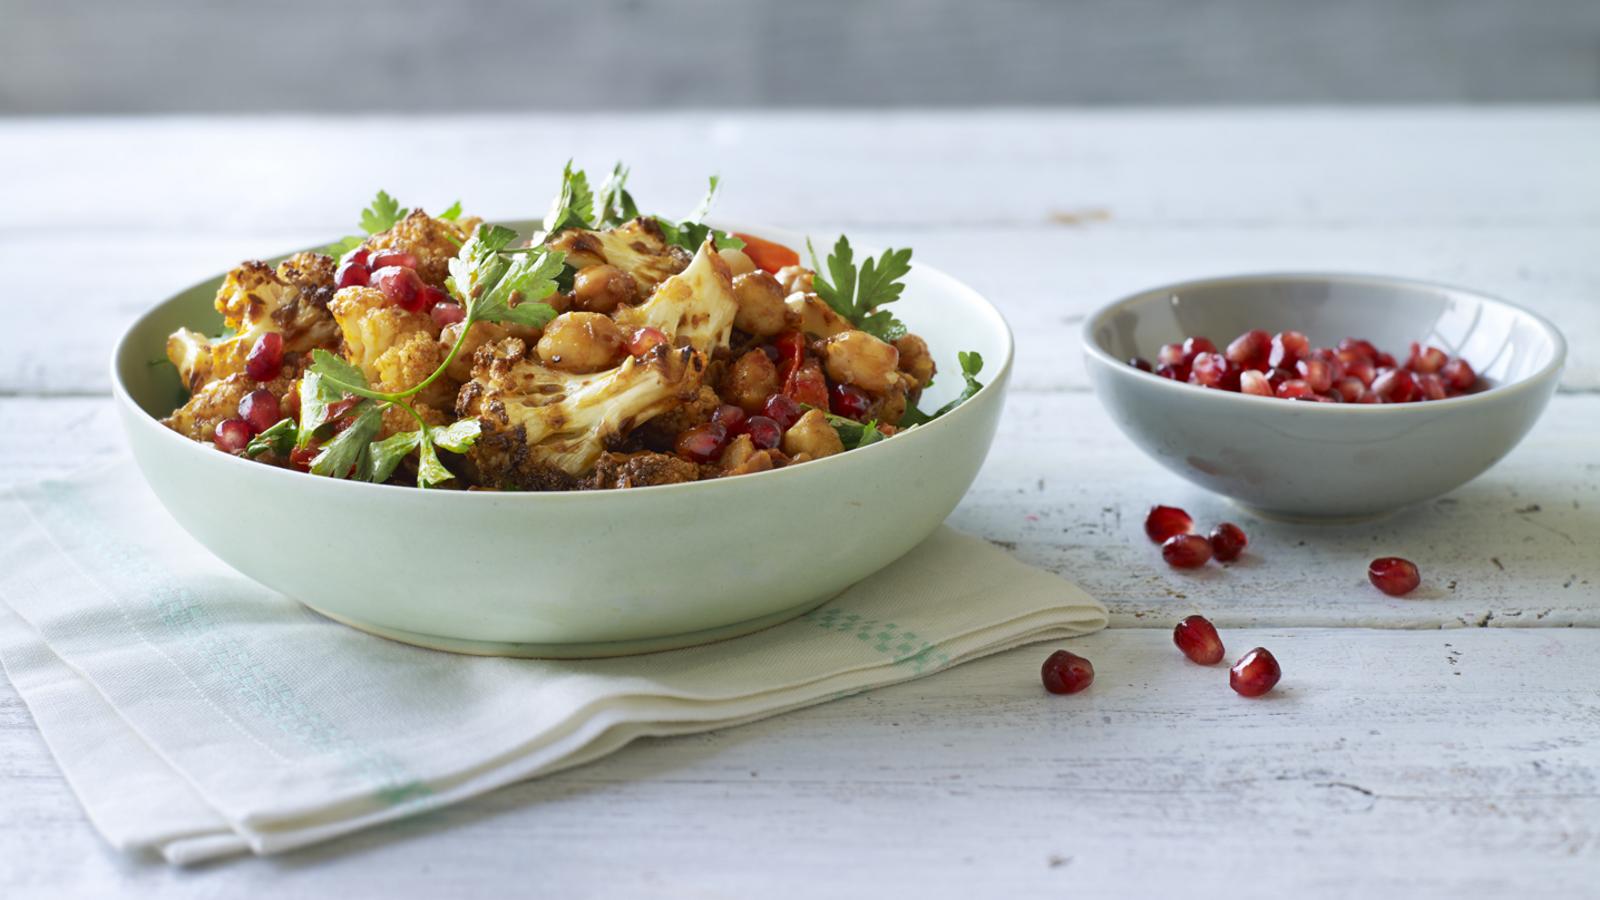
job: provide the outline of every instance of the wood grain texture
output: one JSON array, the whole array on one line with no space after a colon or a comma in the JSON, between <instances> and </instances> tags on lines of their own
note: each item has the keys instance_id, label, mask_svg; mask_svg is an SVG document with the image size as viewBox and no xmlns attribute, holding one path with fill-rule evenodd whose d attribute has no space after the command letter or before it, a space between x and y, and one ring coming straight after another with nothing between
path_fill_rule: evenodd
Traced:
<instances>
[{"instance_id":1,"label":"wood grain texture","mask_svg":"<svg viewBox=\"0 0 1600 900\"><path fill-rule=\"evenodd\" d=\"M645 741L590 766L500 791L446 812L277 859L250 859L186 871L119 856L98 844L9 688L0 686L0 767L7 779L7 815L0 818L0 891L10 896L354 896L749 897L1185 896L1578 897L1591 890L1600 846L1600 700L1591 678L1600 631L1422 632L1305 629L1224 631L1232 652L1268 645L1285 668L1284 682L1267 698L1246 701L1227 690L1225 670L1188 664L1161 630L1116 630L1072 641L1072 649L1096 661L1098 681L1084 694L1062 698L1043 693L1036 670L1048 647L1024 648L958 670L736 729L690 737Z\"/></svg>"}]
</instances>

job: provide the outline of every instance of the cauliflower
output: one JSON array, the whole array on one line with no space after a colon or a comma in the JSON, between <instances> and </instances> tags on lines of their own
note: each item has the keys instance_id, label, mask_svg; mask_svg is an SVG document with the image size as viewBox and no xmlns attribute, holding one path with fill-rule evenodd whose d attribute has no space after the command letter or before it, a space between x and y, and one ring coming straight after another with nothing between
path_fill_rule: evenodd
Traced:
<instances>
[{"instance_id":1,"label":"cauliflower","mask_svg":"<svg viewBox=\"0 0 1600 900\"><path fill-rule=\"evenodd\" d=\"M608 264L633 276L642 291L646 291L685 269L687 253L677 246L667 244L659 226L653 219L640 217L613 229L598 231L571 229L560 233L550 241L550 246L565 253L567 263L580 270L595 265Z\"/></svg>"},{"instance_id":2,"label":"cauliflower","mask_svg":"<svg viewBox=\"0 0 1600 900\"><path fill-rule=\"evenodd\" d=\"M438 340L439 329L428 314L409 311L391 304L380 290L368 287L351 287L340 290L329 304L329 308L343 336L345 357L360 369L375 389L387 391L405 390L421 382L443 363L449 349ZM418 398L435 406L449 407L455 392L455 384L441 377Z\"/></svg>"},{"instance_id":3,"label":"cauliflower","mask_svg":"<svg viewBox=\"0 0 1600 900\"><path fill-rule=\"evenodd\" d=\"M315 347L333 346L338 340L338 330L326 307L333 287L332 259L318 254L300 253L281 264L276 271L262 261L248 261L228 273L213 302L234 336L214 340L183 328L168 338L167 353L191 393L197 392L208 382L243 372L248 354L260 335L273 331L283 335L285 352L306 352Z\"/></svg>"},{"instance_id":4,"label":"cauliflower","mask_svg":"<svg viewBox=\"0 0 1600 900\"><path fill-rule=\"evenodd\" d=\"M415 270L425 283L441 288L447 276L449 261L457 256L460 247L478 223L478 219L467 219L459 223L434 218L419 209L413 211L390 229L368 238L364 245L370 251L393 249L409 252L417 257L418 263Z\"/></svg>"},{"instance_id":5,"label":"cauliflower","mask_svg":"<svg viewBox=\"0 0 1600 900\"><path fill-rule=\"evenodd\" d=\"M193 440L212 441L217 423L237 416L240 401L248 394L259 388L265 388L281 399L290 392L297 377L281 376L265 383L257 383L242 372L202 384L184 405L175 410L162 424Z\"/></svg>"},{"instance_id":6,"label":"cauliflower","mask_svg":"<svg viewBox=\"0 0 1600 900\"><path fill-rule=\"evenodd\" d=\"M478 417L483 430L468 458L481 482L506 486L548 485L554 478L583 476L591 471L603 451L633 428L697 395L705 365L704 357L690 349L659 346L641 358L628 358L620 367L604 372L580 375L563 373L539 364L523 340L511 338L483 347L476 357L472 380L463 386L456 406L457 415Z\"/></svg>"},{"instance_id":7,"label":"cauliflower","mask_svg":"<svg viewBox=\"0 0 1600 900\"><path fill-rule=\"evenodd\" d=\"M647 302L639 306L621 309L613 316L619 325L635 328L655 327L676 343L684 343L709 356L713 350L728 347L739 304L733 292L729 267L708 240L685 270L663 282Z\"/></svg>"}]
</instances>

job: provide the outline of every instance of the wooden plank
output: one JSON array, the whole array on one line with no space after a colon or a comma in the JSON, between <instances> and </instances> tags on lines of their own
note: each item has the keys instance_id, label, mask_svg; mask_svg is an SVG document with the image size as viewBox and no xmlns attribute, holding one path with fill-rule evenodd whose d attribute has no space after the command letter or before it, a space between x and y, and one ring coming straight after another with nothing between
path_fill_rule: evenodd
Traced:
<instances>
[{"instance_id":1,"label":"wooden plank","mask_svg":"<svg viewBox=\"0 0 1600 900\"><path fill-rule=\"evenodd\" d=\"M1592 264L1593 248L1600 245L1600 226L1520 226L1351 229L1288 225L1265 229L1230 227L1132 226L1114 220L1073 227L922 229L854 228L852 237L865 246L912 246L919 259L965 279L995 302L1009 320L1018 339L1017 388L1035 390L1083 389L1087 387L1077 340L1081 323L1095 308L1129 293L1174 280L1247 271L1318 270L1368 271L1461 284L1513 300L1545 314L1564 329L1574 349L1562 382L1570 390L1600 390L1600 353L1583 351L1600 345L1600 272ZM133 317L166 296L248 258L267 256L325 240L337 230L215 235L189 230L164 234L134 231L95 250L95 266L82 265L83 247L48 234L16 235L0 244L0 268L11 274L12 291L31 305L28 328L0 330L0 393L64 394L108 391L107 362L110 347ZM903 300L901 315L916 327L915 295Z\"/></svg>"},{"instance_id":2,"label":"wooden plank","mask_svg":"<svg viewBox=\"0 0 1600 900\"><path fill-rule=\"evenodd\" d=\"M1107 211L1124 223L1261 226L1289 223L1353 226L1533 224L1597 224L1600 175L1589 151L1600 141L1600 111L1592 107L1471 109L1092 111L833 112L415 116L23 120L0 122L0 170L29 174L10 183L0 231L116 235L135 230L243 231L345 228L379 185L410 203L439 208L459 197L486 216L513 217L544 208L567 158L597 170L622 157L634 163L636 195L662 211L691 208L709 173L720 172L729 187L719 209L734 220L917 227L1045 224L1054 216ZM483 165L485 151L503 163Z\"/></svg>"},{"instance_id":3,"label":"wooden plank","mask_svg":"<svg viewBox=\"0 0 1600 900\"><path fill-rule=\"evenodd\" d=\"M1600 630L1411 632L1306 629L1224 632L1232 653L1260 644L1274 650L1286 673L1276 693L1254 701L1232 695L1221 667L1202 669L1182 660L1162 631L1114 630L1069 643L1097 665L1097 684L1073 698L1046 695L1036 679L1047 646L1019 649L947 673L724 732L641 742L593 765L503 790L450 811L279 859L247 859L184 872L114 854L90 831L10 687L0 682L0 770L6 777L7 815L0 818L0 894L67 896L503 896L512 883L559 897L1070 896L1516 897L1586 895L1600 871L1600 758L1595 745L1600 706L1588 663L1600 652Z\"/></svg>"},{"instance_id":4,"label":"wooden plank","mask_svg":"<svg viewBox=\"0 0 1600 900\"><path fill-rule=\"evenodd\" d=\"M1299 526L1262 522L1168 473L1136 451L1111 424L1091 394L1018 393L1012 397L988 463L951 521L957 527L1012 548L1019 558L1069 577L1108 605L1114 626L1165 629L1188 612L1203 612L1222 624L1241 626L1362 626L1393 628L1600 626L1600 559L1594 551L1600 515L1600 395L1560 395L1526 442L1486 475L1440 499L1376 523L1341 526ZM121 452L120 427L103 401L80 398L0 398L0 470L8 480L56 475ZM1181 505L1205 525L1233 519L1251 535L1252 547L1242 562L1186 573L1168 569L1141 531L1144 511L1154 502ZM1387 598L1365 582L1365 567L1370 558L1393 553L1414 559L1424 571L1426 585L1408 599Z\"/></svg>"}]
</instances>

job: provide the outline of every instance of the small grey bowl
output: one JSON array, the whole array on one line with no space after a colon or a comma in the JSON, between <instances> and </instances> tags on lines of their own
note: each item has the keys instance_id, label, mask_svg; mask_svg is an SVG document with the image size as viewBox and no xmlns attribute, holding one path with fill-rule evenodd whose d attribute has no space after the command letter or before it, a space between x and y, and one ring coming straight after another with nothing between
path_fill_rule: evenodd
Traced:
<instances>
[{"instance_id":1,"label":"small grey bowl","mask_svg":"<svg viewBox=\"0 0 1600 900\"><path fill-rule=\"evenodd\" d=\"M1118 426L1148 455L1175 473L1269 518L1312 520L1366 519L1441 495L1477 477L1512 449L1537 420L1555 389L1566 357L1566 341L1551 322L1514 304L1460 288L1388 277L1338 274L1266 274L1197 280L1151 289L1114 302L1089 317L1082 334L1087 367L1098 397ZM1162 344L1203 335L1221 347L1251 328L1303 331L1315 346L1332 346L1345 337L1365 338L1403 359L1411 340L1429 344L1466 359L1490 386L1474 394L1430 402L1367 405L1298 402L1202 388L1142 372L1126 362L1134 356L1154 360Z\"/></svg>"}]
</instances>

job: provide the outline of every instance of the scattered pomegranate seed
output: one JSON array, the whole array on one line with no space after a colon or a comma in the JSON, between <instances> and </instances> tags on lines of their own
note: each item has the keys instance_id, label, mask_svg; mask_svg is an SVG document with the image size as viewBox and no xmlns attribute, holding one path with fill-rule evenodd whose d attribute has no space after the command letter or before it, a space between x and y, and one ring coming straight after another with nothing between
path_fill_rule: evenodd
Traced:
<instances>
[{"instance_id":1,"label":"scattered pomegranate seed","mask_svg":"<svg viewBox=\"0 0 1600 900\"><path fill-rule=\"evenodd\" d=\"M1073 694L1088 688L1094 681L1094 666L1088 659L1064 650L1059 650L1052 653L1044 662L1041 669L1041 679L1046 690L1054 694Z\"/></svg>"},{"instance_id":2,"label":"scattered pomegranate seed","mask_svg":"<svg viewBox=\"0 0 1600 900\"><path fill-rule=\"evenodd\" d=\"M410 311L421 311L423 282L413 269L396 266L389 266L374 269L371 275L371 284L383 292L388 300L395 305Z\"/></svg>"},{"instance_id":3,"label":"scattered pomegranate seed","mask_svg":"<svg viewBox=\"0 0 1600 900\"><path fill-rule=\"evenodd\" d=\"M1222 660L1225 654L1225 648L1214 625L1201 615L1191 615L1182 620L1174 629L1173 637L1175 645L1192 661L1201 665L1213 665Z\"/></svg>"},{"instance_id":4,"label":"scattered pomegranate seed","mask_svg":"<svg viewBox=\"0 0 1600 900\"><path fill-rule=\"evenodd\" d=\"M1420 574L1416 565L1408 560L1397 557L1384 557L1373 560L1369 565L1368 576L1372 584L1380 590L1392 596L1402 596L1409 593L1420 585Z\"/></svg>"},{"instance_id":5,"label":"scattered pomegranate seed","mask_svg":"<svg viewBox=\"0 0 1600 900\"><path fill-rule=\"evenodd\" d=\"M1129 365L1143 372L1154 373L1154 368L1149 361L1141 357L1134 357L1127 360Z\"/></svg>"},{"instance_id":6,"label":"scattered pomegranate seed","mask_svg":"<svg viewBox=\"0 0 1600 900\"><path fill-rule=\"evenodd\" d=\"M339 267L335 275L336 286L341 289L356 286L367 286L370 281L370 268L363 262L351 259Z\"/></svg>"},{"instance_id":7,"label":"scattered pomegranate seed","mask_svg":"<svg viewBox=\"0 0 1600 900\"><path fill-rule=\"evenodd\" d=\"M429 314L434 323L442 329L465 319L465 312L462 306L454 302L439 302L429 310Z\"/></svg>"},{"instance_id":8,"label":"scattered pomegranate seed","mask_svg":"<svg viewBox=\"0 0 1600 900\"><path fill-rule=\"evenodd\" d=\"M214 445L220 450L231 453L236 453L244 450L253 436L250 426L243 419L231 418L217 422L214 431Z\"/></svg>"},{"instance_id":9,"label":"scattered pomegranate seed","mask_svg":"<svg viewBox=\"0 0 1600 900\"><path fill-rule=\"evenodd\" d=\"M1267 376L1258 371L1252 370L1245 370L1240 377L1240 392L1247 394L1270 397L1275 395L1274 388Z\"/></svg>"},{"instance_id":10,"label":"scattered pomegranate seed","mask_svg":"<svg viewBox=\"0 0 1600 900\"><path fill-rule=\"evenodd\" d=\"M1256 697L1268 693L1281 679L1281 669L1273 654L1264 648L1257 647L1248 652L1236 662L1230 670L1230 686L1236 693L1246 697Z\"/></svg>"},{"instance_id":11,"label":"scattered pomegranate seed","mask_svg":"<svg viewBox=\"0 0 1600 900\"><path fill-rule=\"evenodd\" d=\"M1228 345L1225 355L1229 361L1241 368L1262 371L1268 368L1272 342L1270 335L1265 330L1250 330L1241 335Z\"/></svg>"},{"instance_id":12,"label":"scattered pomegranate seed","mask_svg":"<svg viewBox=\"0 0 1600 900\"><path fill-rule=\"evenodd\" d=\"M804 414L799 404L790 398L781 394L774 394L768 398L764 405L763 410L766 417L774 421L782 429L786 431Z\"/></svg>"},{"instance_id":13,"label":"scattered pomegranate seed","mask_svg":"<svg viewBox=\"0 0 1600 900\"><path fill-rule=\"evenodd\" d=\"M678 436L675 447L678 454L692 461L700 463L709 463L715 460L720 454L728 436L726 428L716 422L709 422L686 430Z\"/></svg>"},{"instance_id":14,"label":"scattered pomegranate seed","mask_svg":"<svg viewBox=\"0 0 1600 900\"><path fill-rule=\"evenodd\" d=\"M1278 334L1272 338L1268 361L1269 365L1275 367L1291 367L1310 350L1310 342L1304 334L1296 331L1285 331Z\"/></svg>"},{"instance_id":15,"label":"scattered pomegranate seed","mask_svg":"<svg viewBox=\"0 0 1600 900\"><path fill-rule=\"evenodd\" d=\"M771 449L777 447L781 440L784 429L773 419L766 416L758 415L749 418L746 425L747 431L757 449Z\"/></svg>"},{"instance_id":16,"label":"scattered pomegranate seed","mask_svg":"<svg viewBox=\"0 0 1600 900\"><path fill-rule=\"evenodd\" d=\"M1148 512L1144 527L1147 535L1153 542L1160 543L1175 535L1190 533L1193 526L1193 519L1184 509L1162 505L1153 505Z\"/></svg>"},{"instance_id":17,"label":"scattered pomegranate seed","mask_svg":"<svg viewBox=\"0 0 1600 900\"><path fill-rule=\"evenodd\" d=\"M259 382L268 381L278 376L281 370L283 355L283 335L276 332L268 332L258 337L246 357L246 373L251 379Z\"/></svg>"},{"instance_id":18,"label":"scattered pomegranate seed","mask_svg":"<svg viewBox=\"0 0 1600 900\"><path fill-rule=\"evenodd\" d=\"M627 350L631 356L639 357L644 355L657 346L668 343L667 335L660 330L646 325L634 332L627 342Z\"/></svg>"},{"instance_id":19,"label":"scattered pomegranate seed","mask_svg":"<svg viewBox=\"0 0 1600 900\"><path fill-rule=\"evenodd\" d=\"M400 267L414 269L419 265L418 257L414 254L407 251L396 249L383 249L371 253L367 263L370 269L376 270L387 267Z\"/></svg>"},{"instance_id":20,"label":"scattered pomegranate seed","mask_svg":"<svg viewBox=\"0 0 1600 900\"><path fill-rule=\"evenodd\" d=\"M258 389L248 394L240 401L237 411L238 417L247 423L253 434L257 434L272 426L282 418L279 400L270 390Z\"/></svg>"},{"instance_id":21,"label":"scattered pomegranate seed","mask_svg":"<svg viewBox=\"0 0 1600 900\"><path fill-rule=\"evenodd\" d=\"M1216 526L1210 534L1209 539L1214 558L1222 562L1227 562L1238 558L1248 544L1248 538L1244 531L1233 523L1223 522Z\"/></svg>"},{"instance_id":22,"label":"scattered pomegranate seed","mask_svg":"<svg viewBox=\"0 0 1600 900\"><path fill-rule=\"evenodd\" d=\"M733 405L723 405L713 412L711 421L723 426L730 437L737 436L746 432L748 425L748 417L746 412L740 407Z\"/></svg>"},{"instance_id":23,"label":"scattered pomegranate seed","mask_svg":"<svg viewBox=\"0 0 1600 900\"><path fill-rule=\"evenodd\" d=\"M866 421L870 413L871 399L864 391L852 385L834 384L829 390L829 408L834 414L858 421Z\"/></svg>"},{"instance_id":24,"label":"scattered pomegranate seed","mask_svg":"<svg viewBox=\"0 0 1600 900\"><path fill-rule=\"evenodd\" d=\"M1456 358L1445 364L1439 373L1451 390L1458 392L1466 392L1472 390L1477 384L1477 375L1470 364L1464 359Z\"/></svg>"},{"instance_id":25,"label":"scattered pomegranate seed","mask_svg":"<svg viewBox=\"0 0 1600 900\"><path fill-rule=\"evenodd\" d=\"M1189 569L1201 567L1212 557L1212 548L1210 542L1203 536L1192 534L1179 534L1169 538L1162 543L1161 550L1164 560L1174 568Z\"/></svg>"}]
</instances>

